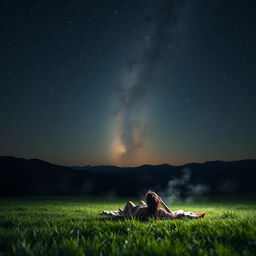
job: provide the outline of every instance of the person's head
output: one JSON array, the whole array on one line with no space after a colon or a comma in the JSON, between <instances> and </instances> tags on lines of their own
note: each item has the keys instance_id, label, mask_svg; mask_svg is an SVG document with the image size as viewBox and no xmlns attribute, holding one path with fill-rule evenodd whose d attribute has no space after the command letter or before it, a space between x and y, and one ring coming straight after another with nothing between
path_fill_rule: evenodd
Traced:
<instances>
[{"instance_id":1,"label":"person's head","mask_svg":"<svg viewBox=\"0 0 256 256\"><path fill-rule=\"evenodd\" d=\"M146 201L148 208L148 213L149 217L156 217L156 214L160 206L160 201L158 196L155 192L151 191L149 191L146 193L145 200Z\"/></svg>"}]
</instances>

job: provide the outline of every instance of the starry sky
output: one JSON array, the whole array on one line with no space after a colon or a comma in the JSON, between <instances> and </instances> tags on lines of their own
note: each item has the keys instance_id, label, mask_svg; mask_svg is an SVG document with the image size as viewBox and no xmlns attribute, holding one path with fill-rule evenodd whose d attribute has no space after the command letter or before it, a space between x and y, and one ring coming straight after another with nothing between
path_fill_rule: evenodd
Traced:
<instances>
[{"instance_id":1,"label":"starry sky","mask_svg":"<svg viewBox=\"0 0 256 256\"><path fill-rule=\"evenodd\" d=\"M236 160L248 158L256 158L256 64L256 1L220 0L139 0L115 1L83 0L29 1L0 0L0 155L9 155L28 158L37 158L63 165L108 165L131 166L166 163L177 165L190 162L203 162L209 160Z\"/></svg>"}]
</instances>

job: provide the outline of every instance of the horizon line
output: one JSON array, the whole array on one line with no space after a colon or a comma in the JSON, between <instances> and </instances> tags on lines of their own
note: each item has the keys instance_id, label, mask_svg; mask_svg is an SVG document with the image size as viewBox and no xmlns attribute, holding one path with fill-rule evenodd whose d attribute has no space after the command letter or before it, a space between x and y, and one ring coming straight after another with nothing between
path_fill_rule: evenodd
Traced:
<instances>
[{"instance_id":1,"label":"horizon line","mask_svg":"<svg viewBox=\"0 0 256 256\"><path fill-rule=\"evenodd\" d=\"M236 160L208 160L200 162L189 162L182 164L172 164L165 162L158 164L151 164L145 163L140 165L132 166L121 166L108 164L90 165L92 164L84 165L66 165L55 163L39 158L33 158L17 157L9 155L0 155L0 157L7 157L19 159L30 160L37 160L41 161L54 165L62 166L70 168L75 168L96 167L104 166L105 167L127 168L136 168L146 166L154 166L167 165L172 166L179 167L192 164L204 164L210 162L235 162L252 160L256 160L256 158L247 158Z\"/></svg>"}]
</instances>

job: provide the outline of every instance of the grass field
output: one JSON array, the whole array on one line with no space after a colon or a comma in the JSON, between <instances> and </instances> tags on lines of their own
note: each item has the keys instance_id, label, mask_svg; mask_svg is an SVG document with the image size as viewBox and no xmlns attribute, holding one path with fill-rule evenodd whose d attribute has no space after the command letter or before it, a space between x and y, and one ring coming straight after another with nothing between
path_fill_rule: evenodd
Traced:
<instances>
[{"instance_id":1,"label":"grass field","mask_svg":"<svg viewBox=\"0 0 256 256\"><path fill-rule=\"evenodd\" d=\"M161 221L151 220L147 222L140 222L134 219L114 220L110 217L105 217L97 214L103 210L114 210L123 206L127 199L117 198L96 198L68 197L45 198L41 197L27 198L0 198L0 255L123 255L233 255L256 255L256 201L254 196L238 197L212 198L205 202L184 203L180 202L171 207L173 210L206 211L205 219L184 219Z\"/></svg>"}]
</instances>

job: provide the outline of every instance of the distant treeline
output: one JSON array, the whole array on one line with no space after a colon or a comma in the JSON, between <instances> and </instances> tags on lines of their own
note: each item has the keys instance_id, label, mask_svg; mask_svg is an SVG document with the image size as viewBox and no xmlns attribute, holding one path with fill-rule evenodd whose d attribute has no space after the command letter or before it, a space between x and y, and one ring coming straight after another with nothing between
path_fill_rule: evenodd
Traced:
<instances>
[{"instance_id":1,"label":"distant treeline","mask_svg":"<svg viewBox=\"0 0 256 256\"><path fill-rule=\"evenodd\" d=\"M3 156L0 156L0 196L7 196L56 195L100 195L135 196L140 195L149 189L165 192L170 195L173 190L175 194L179 189L181 197L193 189L204 188L203 193L214 194L239 193L247 193L256 192L256 160L245 160L228 162L218 161L205 162L201 164L197 163L193 163L180 166L174 166L166 164L160 165L144 165L139 167L127 168L123 168L112 166L104 166L68 167L56 165L37 159L26 160L26 159Z\"/></svg>"}]
</instances>

